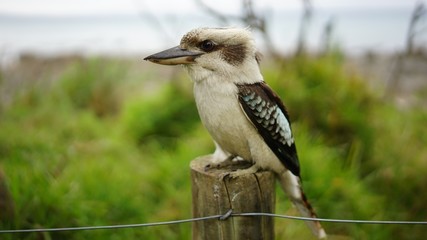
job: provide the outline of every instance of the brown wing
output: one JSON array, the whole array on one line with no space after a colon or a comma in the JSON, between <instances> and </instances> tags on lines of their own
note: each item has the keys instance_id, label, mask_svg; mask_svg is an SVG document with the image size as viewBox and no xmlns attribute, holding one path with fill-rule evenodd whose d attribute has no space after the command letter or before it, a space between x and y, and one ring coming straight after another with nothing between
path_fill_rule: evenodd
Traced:
<instances>
[{"instance_id":1,"label":"brown wing","mask_svg":"<svg viewBox=\"0 0 427 240\"><path fill-rule=\"evenodd\" d=\"M300 169L299 162L289 120L288 114L281 100L265 82L259 82L254 84L237 85L239 91L238 95L239 101L244 111L249 119L263 138L266 143L284 166L296 176L300 176Z\"/></svg>"}]
</instances>

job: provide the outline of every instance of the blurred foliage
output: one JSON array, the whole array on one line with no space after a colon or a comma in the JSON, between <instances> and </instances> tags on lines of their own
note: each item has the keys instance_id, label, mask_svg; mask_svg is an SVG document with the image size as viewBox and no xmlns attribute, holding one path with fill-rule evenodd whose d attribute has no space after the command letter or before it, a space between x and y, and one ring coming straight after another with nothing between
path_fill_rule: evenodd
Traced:
<instances>
[{"instance_id":1,"label":"blurred foliage","mask_svg":"<svg viewBox=\"0 0 427 240\"><path fill-rule=\"evenodd\" d=\"M15 206L15 218L0 223L2 229L23 228L86 226L152 222L187 218L191 217L191 190L188 163L195 157L213 152L213 145L207 133L200 124L187 75L181 72L168 82L156 82L152 89L153 80L165 77L142 63L136 72L127 61L97 58L75 63L48 87L31 86L16 95L12 104L4 109L0 117L0 166L4 171ZM301 163L305 188L320 217L329 218L380 220L426 220L427 176L423 173L427 167L427 129L424 125L427 120L427 112L414 108L402 110L383 100L357 76L344 70L342 56L338 53L320 57L299 57L276 63L262 62L262 69L265 79L279 94L287 106L291 116ZM191 224L145 228L10 235L1 235L3 239L189 239L191 235ZM423 239L427 232L424 226L335 224L328 223L324 226L329 234L347 236L351 239ZM277 239L310 238L309 232L303 222L276 219ZM279 189L276 213L285 214L298 214Z\"/></svg>"},{"instance_id":2,"label":"blurred foliage","mask_svg":"<svg viewBox=\"0 0 427 240\"><path fill-rule=\"evenodd\" d=\"M133 140L139 143L145 143L151 140L161 141L171 147L178 141L181 136L186 135L187 132L195 127L199 123L197 110L191 95L187 89L181 87L177 84L172 83L159 90L158 94L142 99L135 100L126 104L123 111L123 124L126 128L126 132L131 136Z\"/></svg>"},{"instance_id":3,"label":"blurred foliage","mask_svg":"<svg viewBox=\"0 0 427 240\"><path fill-rule=\"evenodd\" d=\"M295 121L302 121L309 126L311 130L317 132L324 137L325 141L331 145L341 147L345 152L350 154L347 158L349 164L355 164L351 161L364 161L369 159L372 146L372 136L373 130L368 120L373 107L380 103L379 98L375 96L359 76L348 74L343 67L343 57L338 53L314 59L310 59L304 56L298 57L282 64L276 68L266 68L265 77L283 97L290 112Z\"/></svg>"},{"instance_id":4,"label":"blurred foliage","mask_svg":"<svg viewBox=\"0 0 427 240\"><path fill-rule=\"evenodd\" d=\"M115 61L102 61L99 59L90 59L87 61L79 62L72 67L60 80L60 88L64 91L58 90L60 97L65 97L75 108L90 108L96 115L101 116L109 115L115 112L119 106L120 101L115 90L117 83L121 81L124 76L123 73L126 71L124 63Z\"/></svg>"}]
</instances>

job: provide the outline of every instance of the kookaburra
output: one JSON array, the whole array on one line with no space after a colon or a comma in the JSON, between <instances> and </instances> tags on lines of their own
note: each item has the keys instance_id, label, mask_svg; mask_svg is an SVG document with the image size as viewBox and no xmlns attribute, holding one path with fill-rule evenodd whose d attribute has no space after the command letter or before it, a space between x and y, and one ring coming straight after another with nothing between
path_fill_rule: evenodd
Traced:
<instances>
[{"instance_id":1,"label":"kookaburra","mask_svg":"<svg viewBox=\"0 0 427 240\"><path fill-rule=\"evenodd\" d=\"M307 200L302 189L299 162L290 123L288 114L284 105L280 99L264 81L259 68L259 57L250 31L246 29L234 28L197 28L184 35L179 46L149 56L144 59L163 65L183 65L188 72L194 84L194 95L198 111L203 124L214 140L216 148L211 166L220 166L223 162L238 157L252 163L251 167L230 173L230 177L256 172L261 169L269 170L275 173L283 189L301 214L305 217L316 217L315 212ZM326 234L318 221L305 221L317 238L325 238Z\"/></svg>"}]
</instances>

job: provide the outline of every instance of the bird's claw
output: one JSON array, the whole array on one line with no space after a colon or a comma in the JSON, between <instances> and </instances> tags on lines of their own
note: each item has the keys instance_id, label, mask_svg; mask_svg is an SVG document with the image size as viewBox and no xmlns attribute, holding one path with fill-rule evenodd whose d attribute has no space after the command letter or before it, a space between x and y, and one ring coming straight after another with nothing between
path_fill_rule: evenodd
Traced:
<instances>
[{"instance_id":1,"label":"bird's claw","mask_svg":"<svg viewBox=\"0 0 427 240\"><path fill-rule=\"evenodd\" d=\"M205 171L208 171L214 169L220 169L228 167L228 166L233 165L233 158L234 160L235 156L230 156L225 159L226 160L211 163L207 164L204 168Z\"/></svg>"},{"instance_id":2,"label":"bird's claw","mask_svg":"<svg viewBox=\"0 0 427 240\"><path fill-rule=\"evenodd\" d=\"M221 165L221 163L217 163L213 164L215 163L211 163L206 165L205 164L204 171L206 172L213 169L219 169L224 166Z\"/></svg>"},{"instance_id":3,"label":"bird's claw","mask_svg":"<svg viewBox=\"0 0 427 240\"><path fill-rule=\"evenodd\" d=\"M245 174L247 173L243 170L231 170L233 171L223 173L219 175L220 180L231 179L229 180L234 179L240 177L240 176Z\"/></svg>"},{"instance_id":4,"label":"bird's claw","mask_svg":"<svg viewBox=\"0 0 427 240\"><path fill-rule=\"evenodd\" d=\"M224 181L225 179L229 178L230 174L230 172L227 172L219 174L219 179L220 181Z\"/></svg>"},{"instance_id":5,"label":"bird's claw","mask_svg":"<svg viewBox=\"0 0 427 240\"><path fill-rule=\"evenodd\" d=\"M204 168L205 172L209 171L213 169L225 169L229 170L234 171L241 169L245 169L252 166L253 164L251 162L239 159L239 157L235 156L229 156L228 158L223 161L211 163L207 164Z\"/></svg>"}]
</instances>

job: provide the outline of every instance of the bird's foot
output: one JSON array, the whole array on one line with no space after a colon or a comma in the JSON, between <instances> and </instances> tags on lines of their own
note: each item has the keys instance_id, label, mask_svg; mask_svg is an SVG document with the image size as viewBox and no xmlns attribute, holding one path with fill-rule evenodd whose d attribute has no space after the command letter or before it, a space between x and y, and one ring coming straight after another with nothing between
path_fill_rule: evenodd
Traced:
<instances>
[{"instance_id":1,"label":"bird's foot","mask_svg":"<svg viewBox=\"0 0 427 240\"><path fill-rule=\"evenodd\" d=\"M259 168L259 167L254 164L247 168L234 170L230 172L226 172L219 175L219 179L221 180L225 180L226 178L231 179L237 178L244 175L252 174L258 172Z\"/></svg>"},{"instance_id":2,"label":"bird's foot","mask_svg":"<svg viewBox=\"0 0 427 240\"><path fill-rule=\"evenodd\" d=\"M254 164L250 166L250 167L242 169L238 169L228 173L227 172L225 177L231 178L231 179L239 177L244 175L251 174L258 172L259 168L256 164Z\"/></svg>"},{"instance_id":3,"label":"bird's foot","mask_svg":"<svg viewBox=\"0 0 427 240\"><path fill-rule=\"evenodd\" d=\"M204 168L205 171L209 171L213 169L223 169L228 168L232 171L235 171L239 169L244 169L249 167L253 164L249 162L241 159L240 157L231 155L223 161L211 163L207 164Z\"/></svg>"}]
</instances>

